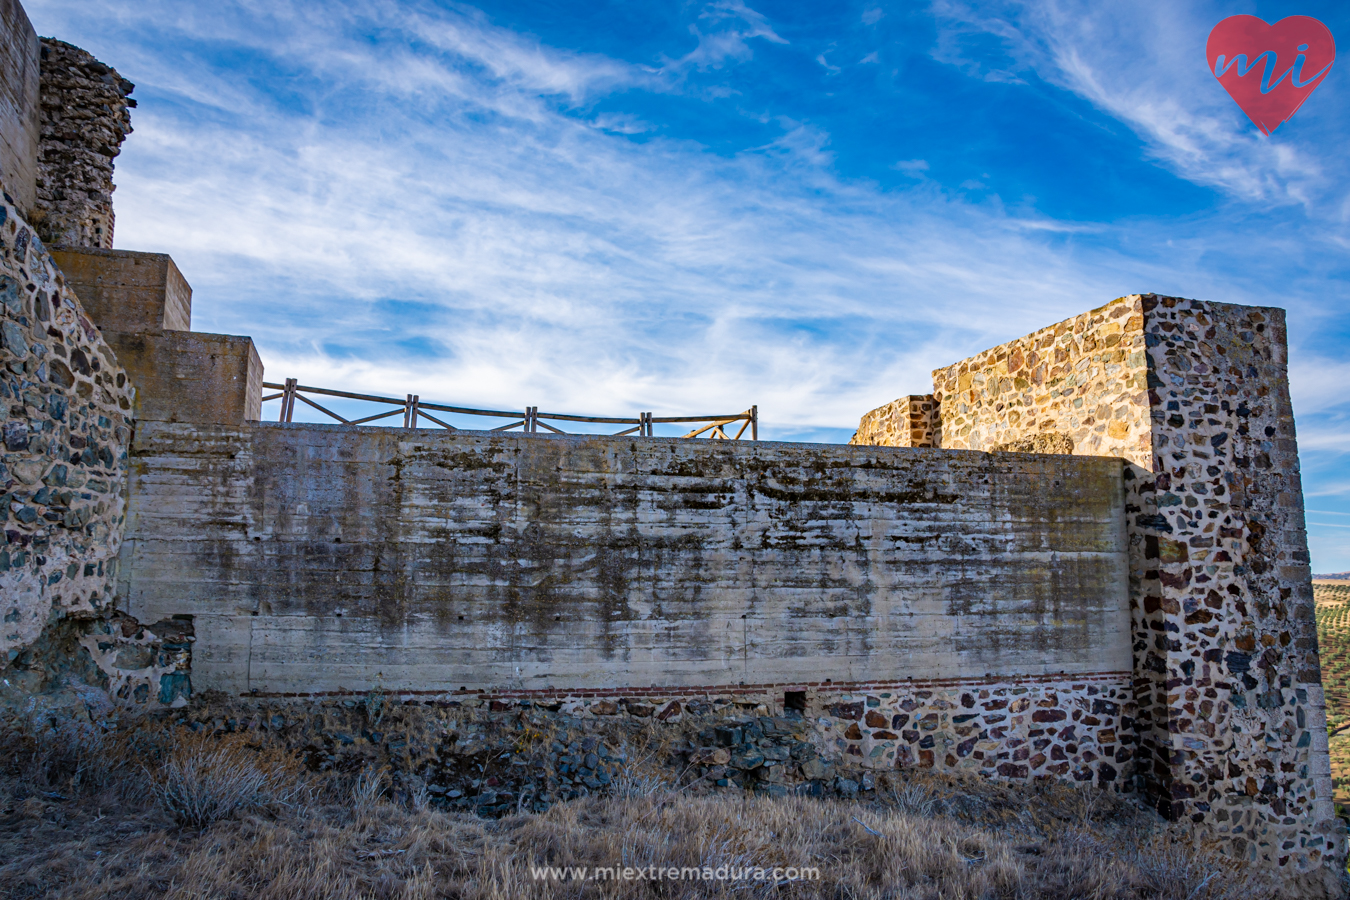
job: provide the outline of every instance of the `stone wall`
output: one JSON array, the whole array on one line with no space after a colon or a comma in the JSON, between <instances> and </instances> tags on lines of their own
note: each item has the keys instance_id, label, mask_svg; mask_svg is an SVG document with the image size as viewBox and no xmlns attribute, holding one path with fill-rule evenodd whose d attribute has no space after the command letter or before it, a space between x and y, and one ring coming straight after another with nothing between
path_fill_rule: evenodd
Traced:
<instances>
[{"instance_id":1,"label":"stone wall","mask_svg":"<svg viewBox=\"0 0 1350 900\"><path fill-rule=\"evenodd\" d=\"M45 37L41 50L41 111L36 203L31 221L47 244L105 248L113 246L114 216L112 200L114 161L126 136L132 132L129 111L137 102L129 97L135 86L85 51L61 41Z\"/></svg>"},{"instance_id":2,"label":"stone wall","mask_svg":"<svg viewBox=\"0 0 1350 900\"><path fill-rule=\"evenodd\" d=\"M937 403L933 395L910 395L873 410L863 416L858 429L848 443L855 445L891 446L902 447L931 447L936 446L938 420Z\"/></svg>"},{"instance_id":3,"label":"stone wall","mask_svg":"<svg viewBox=\"0 0 1350 900\"><path fill-rule=\"evenodd\" d=\"M1345 865L1344 829L1334 817L1296 441L1288 391L1283 311L1136 294L933 373L944 448L997 447L1048 436L1071 444L1073 453L1113 453L1129 459L1126 478L1140 764L1135 774L1140 787L1164 816L1188 820L1221 836L1234 853L1312 878L1333 878Z\"/></svg>"},{"instance_id":4,"label":"stone wall","mask_svg":"<svg viewBox=\"0 0 1350 900\"><path fill-rule=\"evenodd\" d=\"M933 372L934 394L940 405L937 446L956 449L993 450L1017 441L1038 437L1079 454L1120 456L1142 466L1151 466L1152 449L1141 299L1127 297Z\"/></svg>"},{"instance_id":5,"label":"stone wall","mask_svg":"<svg viewBox=\"0 0 1350 900\"><path fill-rule=\"evenodd\" d=\"M624 715L670 721L686 710L733 707L761 715L798 713L807 719L812 742L822 760L843 762L870 769L922 768L963 773L1010 781L1050 778L1094 783L1120 793L1133 789L1127 776L1135 753L1134 706L1129 672L1107 672L1076 676L1054 675L939 680L914 677L901 681L852 683L826 680L769 685L758 684L701 688L562 690L495 690L453 692L441 699L482 704L500 712L520 704L600 717ZM761 772L771 783L783 780ZM819 777L808 768L806 778Z\"/></svg>"},{"instance_id":6,"label":"stone wall","mask_svg":"<svg viewBox=\"0 0 1350 900\"><path fill-rule=\"evenodd\" d=\"M0 427L3 431L3 456L0 460L0 518L6 538L0 551L0 592L3 620L0 643L7 680L43 680L41 671L28 667L23 655L64 618L98 616L111 608L111 592L121 535L133 389L96 327L89 321L45 249L13 205L0 207Z\"/></svg>"},{"instance_id":7,"label":"stone wall","mask_svg":"<svg viewBox=\"0 0 1350 900\"><path fill-rule=\"evenodd\" d=\"M887 726L843 738L882 764L932 764L1032 776L1014 757L1032 724L972 723L951 683L991 681L1002 692L1028 679L1061 701L1058 722L1103 678L1118 692L1128 685L1130 663L1119 462L1069 457L1005 458L930 450L482 434L333 426L263 424L231 428L143 422L138 427L119 605L139 622L194 617L193 687L298 697L384 690L499 697L530 690L536 700L650 704L654 710L692 697L753 695L769 706L851 691L877 698ZM1040 764L1096 767L1104 752L1091 759L1047 758Z\"/></svg>"},{"instance_id":8,"label":"stone wall","mask_svg":"<svg viewBox=\"0 0 1350 900\"><path fill-rule=\"evenodd\" d=\"M844 686L784 710L747 695L617 699L456 695L432 698L375 691L359 696L317 698L304 702L258 695L194 704L171 717L178 725L219 733L267 734L300 752L314 768L353 771L368 765L388 771L390 783L408 791L425 785L435 806L491 816L545 810L553 803L604 790L630 765L641 762L646 771L667 764L683 783L739 787L773 796L795 795L857 797L879 790L884 795L922 772L982 772L1000 781L1026 782L1028 771L1108 788L1120 786L1110 760L1131 737L1120 721L1111 693L1129 694L1128 677L1117 686L1089 680L1055 687L1040 679L1021 684L977 683L966 685L905 684L897 688ZM896 770L892 740L882 735L893 723L918 761Z\"/></svg>"},{"instance_id":9,"label":"stone wall","mask_svg":"<svg viewBox=\"0 0 1350 900\"><path fill-rule=\"evenodd\" d=\"M36 164L39 135L39 45L37 36L19 0L0 0L0 181L21 214L27 216L33 208L36 196Z\"/></svg>"}]
</instances>

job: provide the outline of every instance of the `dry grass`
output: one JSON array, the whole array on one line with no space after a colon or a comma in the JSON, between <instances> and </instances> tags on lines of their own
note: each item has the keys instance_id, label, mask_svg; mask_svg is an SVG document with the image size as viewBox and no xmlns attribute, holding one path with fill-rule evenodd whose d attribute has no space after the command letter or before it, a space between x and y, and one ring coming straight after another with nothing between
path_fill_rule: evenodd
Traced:
<instances>
[{"instance_id":1,"label":"dry grass","mask_svg":"<svg viewBox=\"0 0 1350 900\"><path fill-rule=\"evenodd\" d=\"M159 727L102 730L88 723L30 722L10 726L0 737L0 896L15 898L204 898L274 900L384 898L556 898L768 896L850 898L1173 898L1187 900L1271 896L1248 874L1191 845L1146 813L1110 795L1062 786L1016 789L984 782L914 776L862 803L675 788L659 771L629 771L611 793L555 805L542 814L489 819L432 810L413 793L397 804L383 771L309 773L294 755L256 735L212 737ZM816 867L818 881L563 881L532 878L531 866L734 868Z\"/></svg>"},{"instance_id":2,"label":"dry grass","mask_svg":"<svg viewBox=\"0 0 1350 900\"><path fill-rule=\"evenodd\" d=\"M308 797L311 782L303 774L303 767L296 755L274 748L264 748L245 735L231 734L218 736L202 733L181 732L158 766L145 770L151 793L162 808L171 813L179 824L201 828L239 812L252 812L274 807L293 808Z\"/></svg>"}]
</instances>

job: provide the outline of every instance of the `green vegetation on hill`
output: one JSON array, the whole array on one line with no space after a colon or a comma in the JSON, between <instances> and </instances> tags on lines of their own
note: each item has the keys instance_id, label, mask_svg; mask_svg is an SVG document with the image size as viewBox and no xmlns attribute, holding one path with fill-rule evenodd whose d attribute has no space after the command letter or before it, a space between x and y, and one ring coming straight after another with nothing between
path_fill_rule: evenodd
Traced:
<instances>
[{"instance_id":1,"label":"green vegetation on hill","mask_svg":"<svg viewBox=\"0 0 1350 900\"><path fill-rule=\"evenodd\" d=\"M1329 732L1334 733L1350 721L1350 585L1314 585L1317 606L1316 613L1324 690L1326 694Z\"/></svg>"},{"instance_id":2,"label":"green vegetation on hill","mask_svg":"<svg viewBox=\"0 0 1350 900\"><path fill-rule=\"evenodd\" d=\"M1350 584L1340 585L1315 584L1314 589L1320 655L1326 704L1331 761L1336 803L1350 806Z\"/></svg>"}]
</instances>

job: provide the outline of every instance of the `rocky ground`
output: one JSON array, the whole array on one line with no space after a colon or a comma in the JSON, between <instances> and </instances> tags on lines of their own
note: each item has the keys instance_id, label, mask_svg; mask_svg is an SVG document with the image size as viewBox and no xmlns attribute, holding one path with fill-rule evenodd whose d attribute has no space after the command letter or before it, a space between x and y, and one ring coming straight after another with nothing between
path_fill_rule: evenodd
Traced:
<instances>
[{"instance_id":1,"label":"rocky ground","mask_svg":"<svg viewBox=\"0 0 1350 900\"><path fill-rule=\"evenodd\" d=\"M773 796L851 797L876 790L878 779L870 770L838 768L819 754L808 721L797 711L772 717L761 707L740 708L730 703L689 704L676 719L658 722L644 715L571 715L546 706L492 704L488 708L456 702L403 702L377 692L361 698L298 705L282 701L251 701L208 695L187 709L159 714L153 722L197 734L249 735L295 752L312 772L348 775L374 767L385 772L392 793L404 802L423 794L430 807L490 817L547 810L554 804L612 790L617 781L654 770L700 790L748 791Z\"/></svg>"}]
</instances>

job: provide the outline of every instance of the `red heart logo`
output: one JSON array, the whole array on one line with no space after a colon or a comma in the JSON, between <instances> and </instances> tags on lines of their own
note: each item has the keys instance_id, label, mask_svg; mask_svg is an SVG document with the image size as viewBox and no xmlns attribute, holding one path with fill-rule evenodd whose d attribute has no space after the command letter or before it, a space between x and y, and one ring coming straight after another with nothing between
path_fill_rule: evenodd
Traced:
<instances>
[{"instance_id":1,"label":"red heart logo","mask_svg":"<svg viewBox=\"0 0 1350 900\"><path fill-rule=\"evenodd\" d=\"M1335 58L1335 44L1329 29L1317 19L1305 16L1290 16L1270 25L1253 15L1234 15L1223 20L1214 27L1209 36L1206 49L1210 70L1262 133L1269 135L1294 114L1327 74Z\"/></svg>"}]
</instances>

